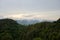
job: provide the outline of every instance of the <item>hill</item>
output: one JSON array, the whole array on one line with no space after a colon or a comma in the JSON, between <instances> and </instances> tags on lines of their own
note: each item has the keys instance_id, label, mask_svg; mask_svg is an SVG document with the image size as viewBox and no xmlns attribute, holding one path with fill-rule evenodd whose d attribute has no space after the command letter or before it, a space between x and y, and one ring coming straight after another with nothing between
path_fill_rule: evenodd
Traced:
<instances>
[{"instance_id":1,"label":"hill","mask_svg":"<svg viewBox=\"0 0 60 40\"><path fill-rule=\"evenodd\" d=\"M24 19L22 20L15 20L20 24L27 25L32 24L34 24L40 22L42 21L34 19L33 21L33 19L27 20L29 19Z\"/></svg>"},{"instance_id":2,"label":"hill","mask_svg":"<svg viewBox=\"0 0 60 40\"><path fill-rule=\"evenodd\" d=\"M0 19L0 40L60 40L60 19L56 20L58 21L48 22L42 22L34 24L29 25L27 26L19 24L14 20L10 19Z\"/></svg>"}]
</instances>

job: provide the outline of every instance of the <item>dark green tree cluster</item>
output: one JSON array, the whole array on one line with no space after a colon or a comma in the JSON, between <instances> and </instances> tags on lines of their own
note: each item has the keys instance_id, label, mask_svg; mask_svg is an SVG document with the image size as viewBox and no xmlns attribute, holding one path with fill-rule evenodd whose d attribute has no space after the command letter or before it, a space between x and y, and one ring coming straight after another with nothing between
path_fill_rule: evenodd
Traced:
<instances>
[{"instance_id":1,"label":"dark green tree cluster","mask_svg":"<svg viewBox=\"0 0 60 40\"><path fill-rule=\"evenodd\" d=\"M30 25L27 25L29 26L19 24L15 21L11 19L1 19L0 22L0 40L60 40L60 19L56 20L58 21L50 22L42 22Z\"/></svg>"}]
</instances>

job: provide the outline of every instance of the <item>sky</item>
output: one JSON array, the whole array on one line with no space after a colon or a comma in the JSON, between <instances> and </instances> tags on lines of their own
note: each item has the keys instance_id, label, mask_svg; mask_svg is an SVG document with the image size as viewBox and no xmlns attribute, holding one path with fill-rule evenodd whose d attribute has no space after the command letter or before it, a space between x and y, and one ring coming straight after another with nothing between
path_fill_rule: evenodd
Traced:
<instances>
[{"instance_id":1,"label":"sky","mask_svg":"<svg viewBox=\"0 0 60 40\"><path fill-rule=\"evenodd\" d=\"M18 19L39 19L52 20L58 20L56 19L60 18L60 0L0 0L0 19L5 18Z\"/></svg>"}]
</instances>

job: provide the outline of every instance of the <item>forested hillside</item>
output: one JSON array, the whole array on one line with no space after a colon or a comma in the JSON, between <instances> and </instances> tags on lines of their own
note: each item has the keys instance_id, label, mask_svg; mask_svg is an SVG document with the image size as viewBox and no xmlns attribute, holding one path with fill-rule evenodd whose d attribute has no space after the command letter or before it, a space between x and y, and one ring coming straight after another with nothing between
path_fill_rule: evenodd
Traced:
<instances>
[{"instance_id":1,"label":"forested hillside","mask_svg":"<svg viewBox=\"0 0 60 40\"><path fill-rule=\"evenodd\" d=\"M19 24L15 21L11 19L0 19L0 40L60 40L60 19L56 20L58 21L48 22L43 22L30 25L26 26L26 25Z\"/></svg>"}]
</instances>

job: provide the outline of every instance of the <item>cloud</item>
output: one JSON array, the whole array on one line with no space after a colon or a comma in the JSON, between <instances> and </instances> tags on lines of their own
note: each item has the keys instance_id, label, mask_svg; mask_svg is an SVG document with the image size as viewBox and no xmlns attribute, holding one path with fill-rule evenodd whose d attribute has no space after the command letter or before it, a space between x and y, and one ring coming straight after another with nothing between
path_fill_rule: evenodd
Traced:
<instances>
[{"instance_id":1,"label":"cloud","mask_svg":"<svg viewBox=\"0 0 60 40\"><path fill-rule=\"evenodd\" d=\"M5 18L2 16L0 16L0 19Z\"/></svg>"},{"instance_id":2,"label":"cloud","mask_svg":"<svg viewBox=\"0 0 60 40\"><path fill-rule=\"evenodd\" d=\"M39 19L52 20L57 20L60 16L60 11L59 10L57 11L42 11L44 12L40 11L42 12L37 12L25 11L20 11L22 12L18 11L17 12L15 11L16 12L12 11L14 12L9 12L9 15L8 13L6 14L1 14L0 16L4 16L0 18L7 18L16 19L14 20L19 19ZM11 13L11 14L10 15L10 13Z\"/></svg>"},{"instance_id":3,"label":"cloud","mask_svg":"<svg viewBox=\"0 0 60 40\"><path fill-rule=\"evenodd\" d=\"M0 0L0 6L1 4L0 9L0 18L6 18L19 19L42 19L55 20L60 17L60 4L59 6L60 2L59 0Z\"/></svg>"}]
</instances>

